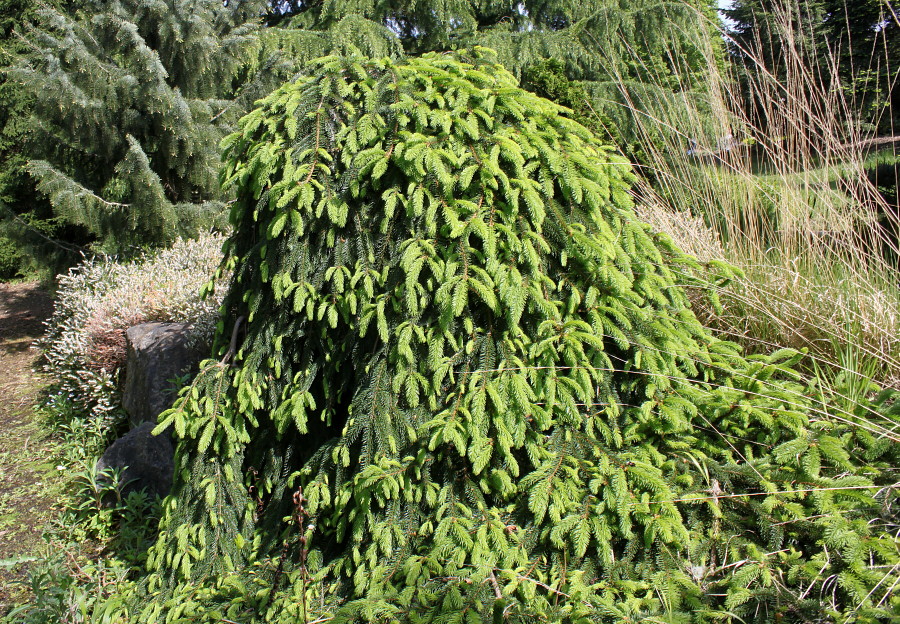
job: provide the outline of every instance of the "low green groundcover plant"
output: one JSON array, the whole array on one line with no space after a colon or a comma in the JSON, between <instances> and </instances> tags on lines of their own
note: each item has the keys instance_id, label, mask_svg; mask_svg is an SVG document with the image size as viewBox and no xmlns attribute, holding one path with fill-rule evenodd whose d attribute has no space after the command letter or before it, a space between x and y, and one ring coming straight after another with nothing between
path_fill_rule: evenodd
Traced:
<instances>
[{"instance_id":1,"label":"low green groundcover plant","mask_svg":"<svg viewBox=\"0 0 900 624\"><path fill-rule=\"evenodd\" d=\"M164 505L160 537L150 553L148 575L106 605L106 618L146 622L485 622L714 622L888 621L900 606L894 489L880 467L897 460L896 446L862 421L832 419L818 391L793 370L795 352L748 358L700 326L681 287L697 263L635 218L629 193L632 174L624 160L555 104L522 90L485 49L399 61L327 57L261 102L227 141L225 181L237 190L223 270L234 270L213 358L158 427L172 427L178 442L175 489Z\"/></svg>"}]
</instances>

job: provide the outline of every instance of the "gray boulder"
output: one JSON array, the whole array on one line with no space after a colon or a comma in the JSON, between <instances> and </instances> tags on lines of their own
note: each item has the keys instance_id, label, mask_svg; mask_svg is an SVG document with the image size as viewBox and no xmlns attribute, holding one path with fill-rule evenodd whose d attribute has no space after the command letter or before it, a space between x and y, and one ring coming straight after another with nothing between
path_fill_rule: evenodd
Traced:
<instances>
[{"instance_id":1,"label":"gray boulder","mask_svg":"<svg viewBox=\"0 0 900 624\"><path fill-rule=\"evenodd\" d=\"M154 423L144 423L114 442L104 453L97 465L97 470L114 469L121 470L122 496L126 496L132 491L146 490L148 494L164 497L171 489L174 467L174 450L169 436L166 432L156 436L152 435Z\"/></svg>"},{"instance_id":2,"label":"gray boulder","mask_svg":"<svg viewBox=\"0 0 900 624\"><path fill-rule=\"evenodd\" d=\"M203 359L205 350L195 345L191 339L189 325L184 323L168 323L154 322L133 326L126 331L127 357L122 402L133 428L145 422L156 423L160 413L172 406L177 394L172 379L196 373L199 362Z\"/></svg>"}]
</instances>

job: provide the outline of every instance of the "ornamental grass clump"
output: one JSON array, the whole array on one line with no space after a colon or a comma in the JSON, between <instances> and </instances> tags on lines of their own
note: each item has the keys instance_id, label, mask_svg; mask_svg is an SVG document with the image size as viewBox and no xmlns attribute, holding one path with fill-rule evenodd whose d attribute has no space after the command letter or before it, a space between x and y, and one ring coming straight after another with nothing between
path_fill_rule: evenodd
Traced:
<instances>
[{"instance_id":1,"label":"ornamental grass clump","mask_svg":"<svg viewBox=\"0 0 900 624\"><path fill-rule=\"evenodd\" d=\"M790 351L747 358L733 344L717 339L698 322L680 285L699 265L636 218L628 192L633 176L624 160L555 104L522 90L485 49L399 61L328 57L262 101L226 142L225 182L237 190L223 270L233 271L215 354L159 426L173 428L178 442L176 477L139 599L113 607L139 621L407 621L411 622L656 621L802 621L833 616L885 621L897 607L898 557L892 490L876 467L897 459L890 442L829 418L828 407L792 368L799 355Z\"/></svg>"}]
</instances>

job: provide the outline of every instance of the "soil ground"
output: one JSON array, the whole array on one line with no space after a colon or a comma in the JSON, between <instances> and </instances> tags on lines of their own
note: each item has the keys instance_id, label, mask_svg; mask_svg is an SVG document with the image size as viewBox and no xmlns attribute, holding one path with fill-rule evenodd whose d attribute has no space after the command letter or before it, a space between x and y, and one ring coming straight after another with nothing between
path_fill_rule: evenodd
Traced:
<instances>
[{"instance_id":1,"label":"soil ground","mask_svg":"<svg viewBox=\"0 0 900 624\"><path fill-rule=\"evenodd\" d=\"M42 377L33 367L38 355L32 344L43 332L43 321L52 313L52 299L35 283L8 284L0 283L0 614L6 612L11 605L26 598L29 592L23 582L27 577L29 563L45 551L42 531L59 512L55 506L60 480L53 457L54 443L41 428L34 408L38 393L44 384Z\"/></svg>"}]
</instances>

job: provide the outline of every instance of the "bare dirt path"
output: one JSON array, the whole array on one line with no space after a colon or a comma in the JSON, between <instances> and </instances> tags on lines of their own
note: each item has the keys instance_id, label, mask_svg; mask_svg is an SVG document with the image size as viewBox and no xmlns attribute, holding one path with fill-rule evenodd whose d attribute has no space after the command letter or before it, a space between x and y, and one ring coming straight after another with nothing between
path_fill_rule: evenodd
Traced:
<instances>
[{"instance_id":1,"label":"bare dirt path","mask_svg":"<svg viewBox=\"0 0 900 624\"><path fill-rule=\"evenodd\" d=\"M51 491L51 484L58 481L52 455L53 445L37 424L34 407L38 392L45 382L33 368L37 353L32 346L33 341L42 334L44 321L52 311L51 297L34 283L14 284L0 283L0 615L13 603L27 595L26 586L16 582L26 578L29 560L41 553L43 542L40 535L47 524L58 512L54 508L55 495Z\"/></svg>"}]
</instances>

